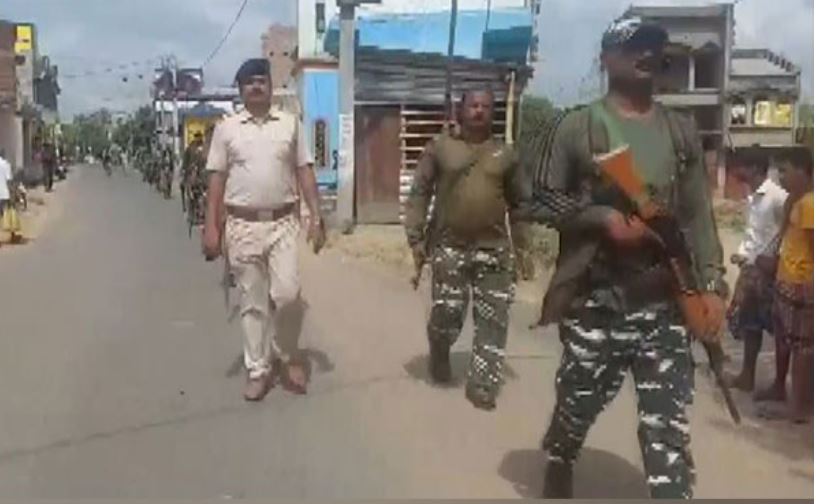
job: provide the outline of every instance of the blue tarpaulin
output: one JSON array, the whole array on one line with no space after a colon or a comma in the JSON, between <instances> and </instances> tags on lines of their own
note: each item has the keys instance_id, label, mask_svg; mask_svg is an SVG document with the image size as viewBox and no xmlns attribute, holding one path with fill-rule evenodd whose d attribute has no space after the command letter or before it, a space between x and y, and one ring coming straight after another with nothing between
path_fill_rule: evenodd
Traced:
<instances>
[{"instance_id":1,"label":"blue tarpaulin","mask_svg":"<svg viewBox=\"0 0 816 504\"><path fill-rule=\"evenodd\" d=\"M484 59L499 62L525 64L532 37L532 17L530 9L497 9L490 12L488 24L487 11L461 11L458 15L454 55L470 59ZM408 50L419 53L447 54L450 12L437 12L410 14L380 14L357 18L357 46L375 47L381 49ZM333 19L330 24L325 41L325 48L328 53L338 56L339 30L338 19Z\"/></svg>"}]
</instances>

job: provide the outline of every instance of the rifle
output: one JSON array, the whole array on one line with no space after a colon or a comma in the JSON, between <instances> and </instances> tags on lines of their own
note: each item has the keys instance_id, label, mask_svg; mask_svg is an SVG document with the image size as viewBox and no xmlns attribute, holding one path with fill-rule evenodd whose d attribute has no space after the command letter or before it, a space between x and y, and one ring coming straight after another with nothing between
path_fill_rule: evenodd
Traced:
<instances>
[{"instance_id":1,"label":"rifle","mask_svg":"<svg viewBox=\"0 0 816 504\"><path fill-rule=\"evenodd\" d=\"M703 301L702 294L692 270L692 262L684 236L675 218L650 197L643 181L634 168L634 159L629 145L625 145L595 159L602 172L633 205L635 212L660 240L665 261L671 270L677 292L677 301L689 331L698 339L705 331L705 305ZM731 417L736 424L741 423L741 417L723 375L724 352L720 343L707 343L703 342L716 383L723 395Z\"/></svg>"}]
</instances>

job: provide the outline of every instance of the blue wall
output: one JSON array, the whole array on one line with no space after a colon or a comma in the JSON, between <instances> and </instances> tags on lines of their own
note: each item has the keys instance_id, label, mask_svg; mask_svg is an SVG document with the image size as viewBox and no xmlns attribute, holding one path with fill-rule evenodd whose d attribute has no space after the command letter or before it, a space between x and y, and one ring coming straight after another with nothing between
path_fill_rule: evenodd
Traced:
<instances>
[{"instance_id":1,"label":"blue wall","mask_svg":"<svg viewBox=\"0 0 816 504\"><path fill-rule=\"evenodd\" d=\"M337 183L337 176L335 155L339 147L339 108L338 85L338 72L334 69L305 69L303 74L301 95L304 106L304 125L309 145L314 146L314 141L312 137L315 122L321 118L328 123L329 166L325 168L315 167L319 185L326 188L335 188Z\"/></svg>"}]
</instances>

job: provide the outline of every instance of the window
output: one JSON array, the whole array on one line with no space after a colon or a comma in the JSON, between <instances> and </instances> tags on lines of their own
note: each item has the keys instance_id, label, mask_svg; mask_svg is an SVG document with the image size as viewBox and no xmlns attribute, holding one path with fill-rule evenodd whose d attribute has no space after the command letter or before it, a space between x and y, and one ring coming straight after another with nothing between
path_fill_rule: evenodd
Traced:
<instances>
[{"instance_id":1,"label":"window","mask_svg":"<svg viewBox=\"0 0 816 504\"><path fill-rule=\"evenodd\" d=\"M731 105L731 115L730 113L731 121L731 125L737 126L740 125L746 125L748 121L748 108L746 102L741 98L737 97L732 100Z\"/></svg>"},{"instance_id":2,"label":"window","mask_svg":"<svg viewBox=\"0 0 816 504\"><path fill-rule=\"evenodd\" d=\"M757 96L754 101L753 118L753 123L758 126L770 126L772 123L772 102L765 96Z\"/></svg>"},{"instance_id":3,"label":"window","mask_svg":"<svg viewBox=\"0 0 816 504\"><path fill-rule=\"evenodd\" d=\"M786 99L781 99L774 106L773 110L772 125L779 127L790 127L793 123L793 107L790 101Z\"/></svg>"}]
</instances>

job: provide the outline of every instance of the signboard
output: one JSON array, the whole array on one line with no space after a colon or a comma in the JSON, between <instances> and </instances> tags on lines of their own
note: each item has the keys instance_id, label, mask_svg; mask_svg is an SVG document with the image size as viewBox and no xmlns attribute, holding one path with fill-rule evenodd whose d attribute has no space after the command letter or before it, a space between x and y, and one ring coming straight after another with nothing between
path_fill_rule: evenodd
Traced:
<instances>
[{"instance_id":1,"label":"signboard","mask_svg":"<svg viewBox=\"0 0 816 504\"><path fill-rule=\"evenodd\" d=\"M15 53L19 55L25 54L31 52L33 49L33 26L31 25L20 24L16 26Z\"/></svg>"}]
</instances>

